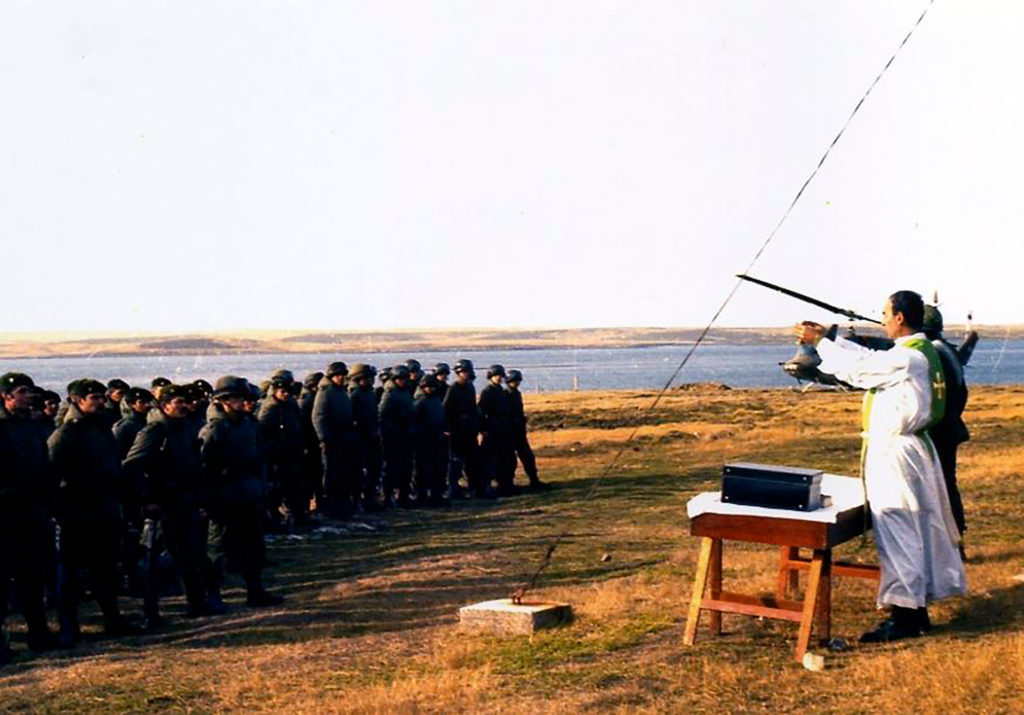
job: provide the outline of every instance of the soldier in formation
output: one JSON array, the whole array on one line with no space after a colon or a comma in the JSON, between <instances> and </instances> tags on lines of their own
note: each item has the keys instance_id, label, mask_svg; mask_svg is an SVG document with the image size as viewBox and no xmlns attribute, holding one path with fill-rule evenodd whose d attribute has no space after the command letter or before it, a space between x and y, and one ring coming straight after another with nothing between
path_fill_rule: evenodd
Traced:
<instances>
[{"instance_id":1,"label":"soldier in formation","mask_svg":"<svg viewBox=\"0 0 1024 715\"><path fill-rule=\"evenodd\" d=\"M110 636L142 632L121 614L118 598L123 586L142 598L146 630L163 624L159 603L167 561L184 587L187 618L224 613L221 585L227 572L241 574L250 607L275 606L284 600L264 587L262 573L267 563L263 537L269 528L299 526L311 519L311 503L319 513L341 518L381 508L448 505L452 496L472 495L487 499L512 493L517 453L533 486L541 485L526 436L526 420L518 388L523 375L494 364L487 370L488 382L477 400L473 362L462 359L455 364L455 383L447 385L452 370L443 362L426 372L416 359L381 370L381 388L375 389L376 368L368 364L335 362L297 382L289 370L274 372L263 392L240 376L178 385L160 376L143 389L121 381L76 380L68 385L67 399L38 387L27 374L6 373L0 383L0 665L11 660L5 625L11 585L15 587L32 651L72 647L80 640L79 608L87 583ZM48 578L55 587L59 633L48 630L43 593Z\"/></svg>"}]
</instances>

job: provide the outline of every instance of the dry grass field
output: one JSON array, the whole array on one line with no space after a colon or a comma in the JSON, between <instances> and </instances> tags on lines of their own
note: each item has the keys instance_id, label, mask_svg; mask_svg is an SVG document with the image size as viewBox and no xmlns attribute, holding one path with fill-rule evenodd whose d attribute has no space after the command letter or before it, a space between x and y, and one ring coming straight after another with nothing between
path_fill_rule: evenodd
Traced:
<instances>
[{"instance_id":1,"label":"dry grass field","mask_svg":"<svg viewBox=\"0 0 1024 715\"><path fill-rule=\"evenodd\" d=\"M185 622L180 598L165 605L173 623L161 634L117 641L102 639L95 609L86 609L86 643L73 653L34 658L24 651L19 619L13 618L17 663L0 670L0 711L489 712L773 712L798 710L856 712L1020 712L1024 707L1024 584L1012 578L1024 571L1024 388L974 388L967 418L974 437L962 450L961 481L968 514L969 595L932 606L935 629L928 637L889 645L859 646L855 638L878 621L872 587L863 581L836 580L832 632L850 644L843 652L828 653L825 672L810 673L791 660L795 625L726 615L724 636L712 640L703 631L695 647L682 646L682 627L696 559L697 540L689 536L685 505L691 495L716 486L723 462L737 460L785 463L854 474L858 456L859 395L703 388L673 391L652 414L641 412L654 395L628 392L527 396L541 472L558 489L489 503L464 502L448 510L400 512L303 541L284 539L272 544L268 584L288 597L285 606L268 612L245 609L238 580L229 581L229 615ZM563 529L567 534L533 596L569 601L577 614L574 623L529 637L466 636L457 629L458 606L508 595L538 561L550 540ZM774 584L775 548L726 543L725 580L742 579L768 592ZM593 490L596 478L637 423L640 435L611 475ZM873 545L854 541L841 547L839 557L874 559Z\"/></svg>"}]
</instances>

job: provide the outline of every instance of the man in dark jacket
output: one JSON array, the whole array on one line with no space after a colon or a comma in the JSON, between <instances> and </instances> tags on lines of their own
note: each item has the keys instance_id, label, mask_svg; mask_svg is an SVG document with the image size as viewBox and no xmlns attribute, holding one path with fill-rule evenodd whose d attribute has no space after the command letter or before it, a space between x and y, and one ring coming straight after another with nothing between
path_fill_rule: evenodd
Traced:
<instances>
[{"instance_id":1,"label":"man in dark jacket","mask_svg":"<svg viewBox=\"0 0 1024 715\"><path fill-rule=\"evenodd\" d=\"M296 525L307 523L310 499L312 495L303 479L302 468L306 446L300 411L292 392L293 381L286 376L273 377L267 397L262 403L258 417L261 437L267 459L268 475L271 491L268 507L272 518L276 518L282 499L290 513Z\"/></svg>"},{"instance_id":2,"label":"man in dark jacket","mask_svg":"<svg viewBox=\"0 0 1024 715\"><path fill-rule=\"evenodd\" d=\"M412 432L415 456L417 488L420 499L426 503L435 506L449 504L448 500L444 496L448 460L445 413L442 403L436 392L438 382L436 376L428 374L421 379L419 390L415 399Z\"/></svg>"},{"instance_id":3,"label":"man in dark jacket","mask_svg":"<svg viewBox=\"0 0 1024 715\"><path fill-rule=\"evenodd\" d=\"M188 416L187 417L188 423L194 437L198 438L199 433L206 420L206 412L209 408L212 391L212 386L205 380L199 379L183 386L186 391Z\"/></svg>"},{"instance_id":4,"label":"man in dark jacket","mask_svg":"<svg viewBox=\"0 0 1024 715\"><path fill-rule=\"evenodd\" d=\"M8 590L12 577L18 590L21 609L27 623L29 648L38 651L49 650L57 644L47 627L43 591L44 578L42 566L48 561L47 549L52 549L53 537L49 508L52 495L48 456L42 426L29 415L33 383L29 376L19 373L7 373L0 377L0 529L0 666L10 661L10 652L4 628L8 602Z\"/></svg>"},{"instance_id":5,"label":"man in dark jacket","mask_svg":"<svg viewBox=\"0 0 1024 715\"><path fill-rule=\"evenodd\" d=\"M142 388L130 388L123 398L127 404L130 412L115 423L113 427L113 434L118 447L118 453L122 461L131 448L136 436L147 425L147 416L153 405L154 397L149 391Z\"/></svg>"},{"instance_id":6,"label":"man in dark jacket","mask_svg":"<svg viewBox=\"0 0 1024 715\"><path fill-rule=\"evenodd\" d=\"M407 508L412 506L410 494L411 490L411 431L413 412L413 398L408 389L408 369L404 364L392 367L391 378L387 384L379 409L384 466L384 497L386 506L394 504L394 492L397 488L399 494L398 505Z\"/></svg>"},{"instance_id":7,"label":"man in dark jacket","mask_svg":"<svg viewBox=\"0 0 1024 715\"><path fill-rule=\"evenodd\" d=\"M81 591L79 573L83 567L88 569L93 593L103 615L106 632L112 636L138 632L120 613L117 602L118 584L117 562L120 554L121 522L121 499L125 490L117 446L103 409L107 387L92 378L71 382L69 393L71 404L63 422L48 440L50 461L58 488L56 515L60 529L59 575L57 593L61 646L70 647L79 639L78 608Z\"/></svg>"},{"instance_id":8,"label":"man in dark jacket","mask_svg":"<svg viewBox=\"0 0 1024 715\"><path fill-rule=\"evenodd\" d=\"M265 591L261 574L265 558L263 534L264 505L267 490L266 465L260 441L260 428L256 420L245 411L245 403L253 398L248 383L243 377L225 376L217 381L208 420L200 434L200 455L209 496L208 511L212 523L210 545L218 553L218 564L240 572L246 584L248 605L256 607L277 605L283 601L281 597Z\"/></svg>"},{"instance_id":9,"label":"man in dark jacket","mask_svg":"<svg viewBox=\"0 0 1024 715\"><path fill-rule=\"evenodd\" d=\"M434 392L443 403L446 396L449 385L448 384L449 377L451 373L451 368L447 363L439 362L434 366L433 373L437 380L437 386Z\"/></svg>"},{"instance_id":10,"label":"man in dark jacket","mask_svg":"<svg viewBox=\"0 0 1024 715\"><path fill-rule=\"evenodd\" d=\"M345 363L338 361L328 365L317 392L312 411L312 423L319 441L319 450L322 456L324 479L324 492L328 513L337 518L343 518L350 515L356 507L361 486L358 437L355 430L355 420L351 400L345 384L348 369Z\"/></svg>"},{"instance_id":11,"label":"man in dark jacket","mask_svg":"<svg viewBox=\"0 0 1024 715\"><path fill-rule=\"evenodd\" d=\"M489 367L487 373L488 384L481 391L478 405L481 416L482 442L481 447L487 467L486 472L488 480L493 479L498 483L498 494L505 497L514 493L515 454L512 439L511 403L508 392L501 387L506 372L502 365L496 364Z\"/></svg>"},{"instance_id":12,"label":"man in dark jacket","mask_svg":"<svg viewBox=\"0 0 1024 715\"><path fill-rule=\"evenodd\" d=\"M469 489L479 498L493 499L495 495L486 478L484 467L481 463L479 448L480 418L476 402L476 392L473 383L476 375L471 360L458 360L454 368L456 380L449 388L443 403L449 435L452 462L449 476L451 495L462 496L459 480L461 472L465 471Z\"/></svg>"},{"instance_id":13,"label":"man in dark jacket","mask_svg":"<svg viewBox=\"0 0 1024 715\"><path fill-rule=\"evenodd\" d=\"M137 593L145 588L145 572L138 566L146 551L140 544L145 522L140 489L127 488L122 494L123 531L121 540L122 550L120 562L131 593ZM129 411L114 426L112 431L117 445L119 459L123 461L131 449L137 435L146 426L154 399L152 393L142 388L129 388L122 401ZM127 479L126 484L137 486L140 483ZM155 627L155 621L147 622L147 627Z\"/></svg>"},{"instance_id":14,"label":"man in dark jacket","mask_svg":"<svg viewBox=\"0 0 1024 715\"><path fill-rule=\"evenodd\" d=\"M407 382L407 389L411 395L415 396L419 386L420 381L423 376L422 364L417 360L410 358L405 362L409 375Z\"/></svg>"},{"instance_id":15,"label":"man in dark jacket","mask_svg":"<svg viewBox=\"0 0 1024 715\"><path fill-rule=\"evenodd\" d=\"M378 406L383 398L383 395L391 378L393 367L385 367L380 370L378 375L380 383L378 387L375 388L375 393Z\"/></svg>"},{"instance_id":16,"label":"man in dark jacket","mask_svg":"<svg viewBox=\"0 0 1024 715\"><path fill-rule=\"evenodd\" d=\"M349 377L349 391L356 431L359 441L359 468L362 474L362 496L364 509L370 511L378 508L377 496L380 489L382 456L377 397L373 385L376 371L373 366L358 362L352 367Z\"/></svg>"},{"instance_id":17,"label":"man in dark jacket","mask_svg":"<svg viewBox=\"0 0 1024 715\"><path fill-rule=\"evenodd\" d=\"M112 426L118 422L126 413L124 406L123 401L130 387L123 379L115 378L107 382L106 398L107 398L104 408L104 414Z\"/></svg>"},{"instance_id":18,"label":"man in dark jacket","mask_svg":"<svg viewBox=\"0 0 1024 715\"><path fill-rule=\"evenodd\" d=\"M929 432L940 461L952 513L962 540L966 527L964 508L956 477L956 466L958 445L969 440L969 432L962 418L968 397L968 392L963 369L956 349L942 337L943 325L942 315L935 306L925 305L923 332L935 348L941 363L945 377L946 399L944 416ZM965 556L961 542L961 557Z\"/></svg>"},{"instance_id":19,"label":"man in dark jacket","mask_svg":"<svg viewBox=\"0 0 1024 715\"><path fill-rule=\"evenodd\" d=\"M508 371L505 382L510 404L512 429L511 436L514 453L522 464L529 481L530 489L543 490L550 489L550 485L540 480L538 474L535 457L529 442L527 431L527 419L525 413L522 394L519 389L522 382L522 373L518 370L513 369ZM514 460L512 466L513 471L515 467Z\"/></svg>"},{"instance_id":20,"label":"man in dark jacket","mask_svg":"<svg viewBox=\"0 0 1024 715\"><path fill-rule=\"evenodd\" d=\"M216 602L212 607L207 601L204 580L207 571L201 510L204 505L203 476L197 436L193 433L188 402L190 397L188 387L171 384L162 388L158 408L149 423L140 431L123 463L126 474L142 483L142 502L151 518L159 518L167 549L184 584L188 617L195 617L222 610ZM152 627L160 623L157 582L155 572L149 577L144 606L147 624Z\"/></svg>"},{"instance_id":21,"label":"man in dark jacket","mask_svg":"<svg viewBox=\"0 0 1024 715\"><path fill-rule=\"evenodd\" d=\"M315 398L324 375L322 371L316 371L306 375L303 379L300 393L297 399L301 417L304 437L305 451L302 470L307 492L311 493L315 499L317 512L322 512L324 508L323 477L322 457L318 438L312 422L312 415Z\"/></svg>"},{"instance_id":22,"label":"man in dark jacket","mask_svg":"<svg viewBox=\"0 0 1024 715\"><path fill-rule=\"evenodd\" d=\"M60 409L62 399L58 393L48 390L44 390L42 397L43 404L42 411L38 418L41 427L46 440L56 430L56 417Z\"/></svg>"}]
</instances>

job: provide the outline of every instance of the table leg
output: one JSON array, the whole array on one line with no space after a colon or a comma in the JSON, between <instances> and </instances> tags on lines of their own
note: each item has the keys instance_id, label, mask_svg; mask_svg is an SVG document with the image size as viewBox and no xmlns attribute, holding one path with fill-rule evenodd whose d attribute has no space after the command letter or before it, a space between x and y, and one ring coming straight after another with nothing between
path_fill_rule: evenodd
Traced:
<instances>
[{"instance_id":1,"label":"table leg","mask_svg":"<svg viewBox=\"0 0 1024 715\"><path fill-rule=\"evenodd\" d=\"M831 578L832 568L831 549L826 549L823 556L819 598L818 599L818 614L822 638L828 640L831 636Z\"/></svg>"},{"instance_id":2,"label":"table leg","mask_svg":"<svg viewBox=\"0 0 1024 715\"><path fill-rule=\"evenodd\" d=\"M799 586L799 575L798 571L789 567L789 561L799 558L799 548L791 546L782 546L780 552L780 562L777 578L776 599L781 600L787 598L789 595L797 593Z\"/></svg>"},{"instance_id":3,"label":"table leg","mask_svg":"<svg viewBox=\"0 0 1024 715\"><path fill-rule=\"evenodd\" d=\"M826 560L830 560L830 554L828 550L815 550L810 566L807 586L803 603L803 609L795 654L795 658L798 662L802 662L803 657L806 652L812 630L814 617L818 610L818 601L820 596L822 576Z\"/></svg>"},{"instance_id":4,"label":"table leg","mask_svg":"<svg viewBox=\"0 0 1024 715\"><path fill-rule=\"evenodd\" d=\"M710 557L709 571L710 585L710 598L716 600L720 598L722 590L722 539L713 539L712 549ZM722 631L722 612L713 609L710 613L710 625L712 634L717 635L721 635Z\"/></svg>"},{"instance_id":5,"label":"table leg","mask_svg":"<svg viewBox=\"0 0 1024 715\"><path fill-rule=\"evenodd\" d=\"M703 596L708 579L709 569L715 539L708 537L702 537L701 546L695 577L694 588L688 612L687 622L684 633L684 645L690 645L694 643L698 626Z\"/></svg>"}]
</instances>

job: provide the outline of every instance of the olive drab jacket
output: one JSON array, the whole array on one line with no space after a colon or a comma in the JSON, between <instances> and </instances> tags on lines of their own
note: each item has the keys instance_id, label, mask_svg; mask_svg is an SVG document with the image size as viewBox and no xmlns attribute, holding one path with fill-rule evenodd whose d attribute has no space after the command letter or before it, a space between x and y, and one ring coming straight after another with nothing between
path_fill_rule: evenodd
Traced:
<instances>
[{"instance_id":1,"label":"olive drab jacket","mask_svg":"<svg viewBox=\"0 0 1024 715\"><path fill-rule=\"evenodd\" d=\"M481 391L478 406L482 421L480 430L496 438L506 438L512 434L512 419L511 404L508 393L503 387L489 382Z\"/></svg>"},{"instance_id":2,"label":"olive drab jacket","mask_svg":"<svg viewBox=\"0 0 1024 715\"><path fill-rule=\"evenodd\" d=\"M158 409L153 411L155 415L136 437L123 463L126 473L135 476L143 486L141 491L143 503L155 503L163 507L179 505L200 506L206 502L205 483L200 455L198 439L194 433L194 425L190 417L171 418Z\"/></svg>"},{"instance_id":3,"label":"olive drab jacket","mask_svg":"<svg viewBox=\"0 0 1024 715\"><path fill-rule=\"evenodd\" d=\"M443 440L447 424L442 402L436 393L429 395L422 391L419 391L414 403L412 430L414 445L418 449L435 444L437 440Z\"/></svg>"},{"instance_id":4,"label":"olive drab jacket","mask_svg":"<svg viewBox=\"0 0 1024 715\"><path fill-rule=\"evenodd\" d=\"M297 458L306 450L300 410L294 398L290 397L283 402L270 395L261 404L258 418L260 435L267 459L273 462Z\"/></svg>"},{"instance_id":5,"label":"olive drab jacket","mask_svg":"<svg viewBox=\"0 0 1024 715\"><path fill-rule=\"evenodd\" d=\"M318 438L321 443L330 444L336 444L355 429L355 418L352 401L347 390L344 386L335 385L330 379L325 377L320 382L313 405L312 422Z\"/></svg>"},{"instance_id":6,"label":"olive drab jacket","mask_svg":"<svg viewBox=\"0 0 1024 715\"><path fill-rule=\"evenodd\" d=\"M124 416L114 424L112 431L118 446L118 453L122 461L128 453L132 446L138 433L146 426L148 413L137 413L132 410L131 414Z\"/></svg>"},{"instance_id":7,"label":"olive drab jacket","mask_svg":"<svg viewBox=\"0 0 1024 715\"><path fill-rule=\"evenodd\" d=\"M510 417L512 432L513 435L524 435L527 431L527 419L525 413L522 393L517 389L512 389L506 388L510 409Z\"/></svg>"},{"instance_id":8,"label":"olive drab jacket","mask_svg":"<svg viewBox=\"0 0 1024 715\"><path fill-rule=\"evenodd\" d=\"M939 339L931 341L942 364L945 379L945 387L947 391L946 408L942 419L930 429L930 435L939 442L956 445L969 440L969 432L962 418L968 396L968 391L962 367L953 349L946 341Z\"/></svg>"},{"instance_id":9,"label":"olive drab jacket","mask_svg":"<svg viewBox=\"0 0 1024 715\"><path fill-rule=\"evenodd\" d=\"M51 466L57 486L57 518L69 518L78 522L92 522L113 523L120 521L120 501L125 492L121 461L107 415L102 413L84 414L73 402L67 410L64 421L50 437L48 443Z\"/></svg>"},{"instance_id":10,"label":"olive drab jacket","mask_svg":"<svg viewBox=\"0 0 1024 715\"><path fill-rule=\"evenodd\" d=\"M453 435L476 436L480 430L480 419L476 401L476 391L472 382L464 383L454 382L449 387L443 402L449 432Z\"/></svg>"},{"instance_id":11,"label":"olive drab jacket","mask_svg":"<svg viewBox=\"0 0 1024 715\"><path fill-rule=\"evenodd\" d=\"M390 381L385 390L379 409L379 413L382 438L387 441L396 440L406 440L411 433L413 414L413 398L407 388L400 388Z\"/></svg>"},{"instance_id":12,"label":"olive drab jacket","mask_svg":"<svg viewBox=\"0 0 1024 715\"><path fill-rule=\"evenodd\" d=\"M363 439L368 441L379 440L380 431L377 396L373 387L361 388L352 384L349 395L354 419L358 433Z\"/></svg>"},{"instance_id":13,"label":"olive drab jacket","mask_svg":"<svg viewBox=\"0 0 1024 715\"><path fill-rule=\"evenodd\" d=\"M26 510L48 505L52 502L54 485L52 481L44 427L28 415L8 412L0 403L0 519L17 519Z\"/></svg>"},{"instance_id":14,"label":"olive drab jacket","mask_svg":"<svg viewBox=\"0 0 1024 715\"><path fill-rule=\"evenodd\" d=\"M266 466L260 439L259 425L255 419L245 413L229 416L221 405L213 403L207 413L208 420L200 433L200 457L208 490L210 507L214 509L226 505L262 502L267 490Z\"/></svg>"}]
</instances>

